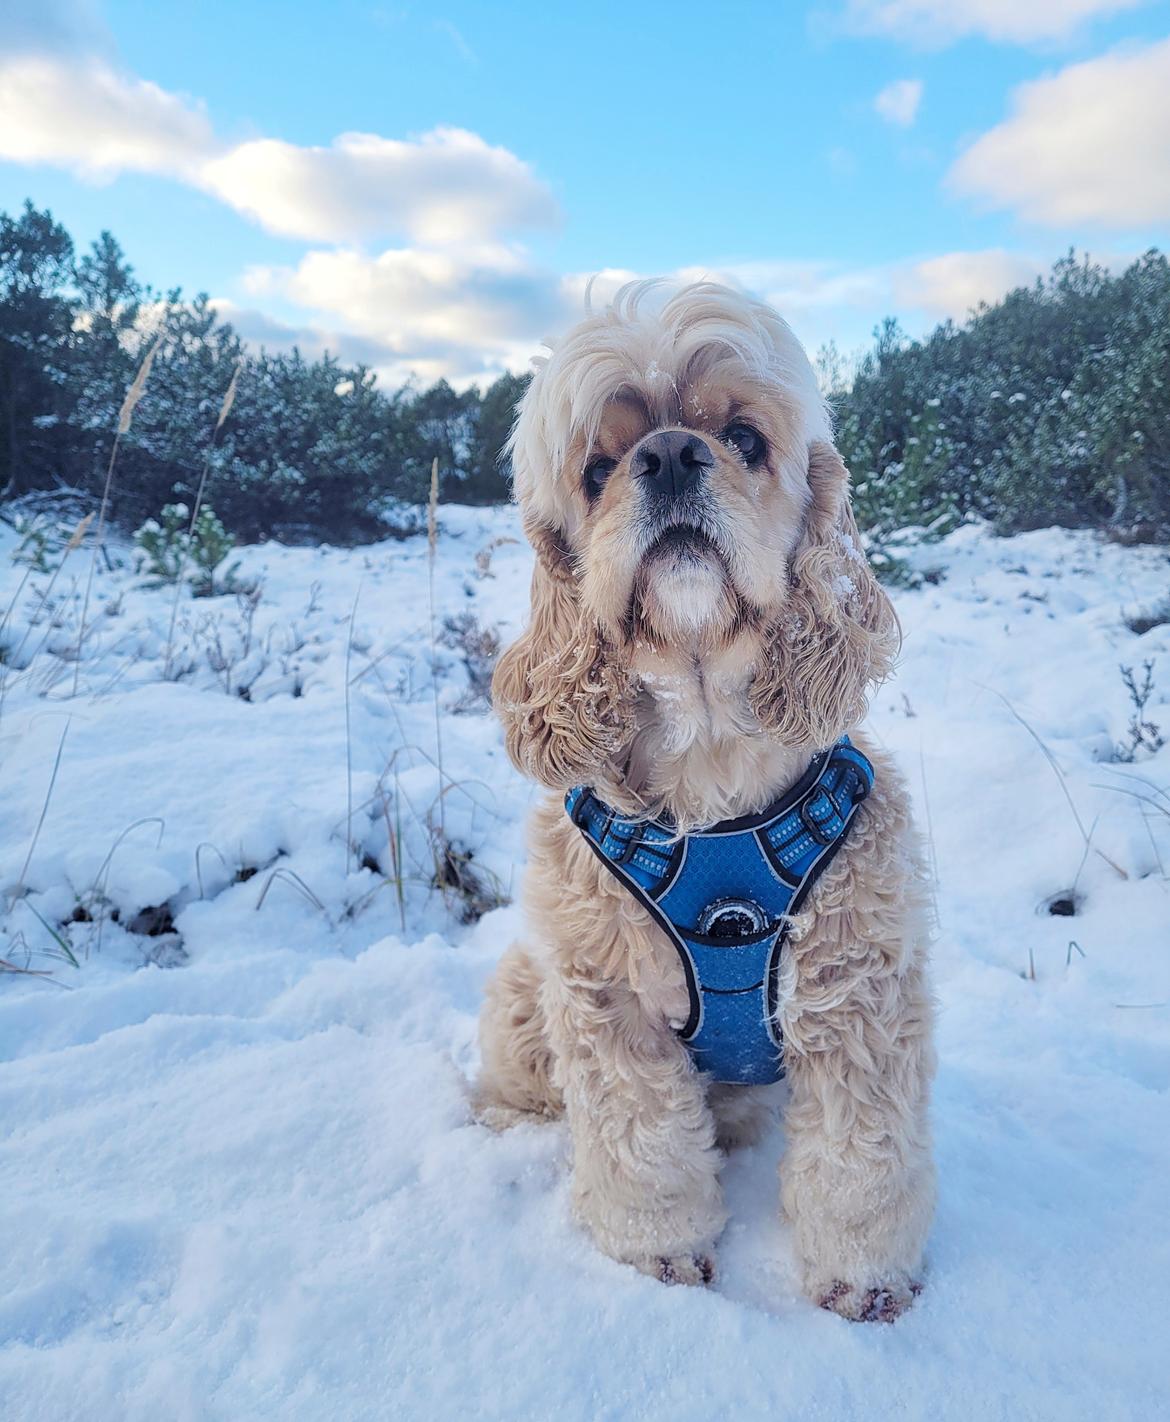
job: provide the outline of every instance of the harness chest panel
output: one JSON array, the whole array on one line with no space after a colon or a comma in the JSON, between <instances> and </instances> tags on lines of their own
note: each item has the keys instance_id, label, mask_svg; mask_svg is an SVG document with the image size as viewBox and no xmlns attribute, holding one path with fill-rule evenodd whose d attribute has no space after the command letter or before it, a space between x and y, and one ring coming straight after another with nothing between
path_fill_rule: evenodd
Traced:
<instances>
[{"instance_id":1,"label":"harness chest panel","mask_svg":"<svg viewBox=\"0 0 1170 1422\"><path fill-rule=\"evenodd\" d=\"M843 843L856 809L872 788L874 773L869 760L844 737L830 750L815 757L801 781L766 810L679 836L665 822L624 819L583 786L566 795L566 810L602 862L643 905L675 945L686 977L691 1012L680 1033L699 1069L721 1082L756 1084L775 1082L783 1075L782 1044L776 1022L779 961L789 925L821 873Z\"/></svg>"}]
</instances>

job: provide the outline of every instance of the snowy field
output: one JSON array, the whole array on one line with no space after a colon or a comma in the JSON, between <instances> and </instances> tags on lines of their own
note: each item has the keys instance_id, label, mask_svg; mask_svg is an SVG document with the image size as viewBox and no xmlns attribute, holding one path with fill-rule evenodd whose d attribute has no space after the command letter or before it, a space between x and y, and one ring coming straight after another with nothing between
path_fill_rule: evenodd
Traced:
<instances>
[{"instance_id":1,"label":"snowy field","mask_svg":"<svg viewBox=\"0 0 1170 1422\"><path fill-rule=\"evenodd\" d=\"M907 636L900 672L874 704L871 727L898 754L930 836L937 874L940 1068L934 1104L941 1196L922 1301L894 1327L850 1325L801 1299L774 1188L780 1136L727 1162L731 1217L711 1290L668 1289L599 1255L569 1218L566 1131L557 1125L493 1135L470 1120L477 1006L486 974L519 925L513 898L523 873L522 819L533 792L509 768L482 694L493 631L508 641L525 617L530 556L507 511L444 510L436 562L433 658L425 538L350 551L250 547L239 571L260 593L183 602L169 680L163 678L171 593L145 589L130 567L98 570L95 630L73 688L78 606L89 556L73 553L54 583L10 561L16 537L0 524L0 614L13 607L3 638L0 1007L0 1414L4 1422L200 1422L204 1419L798 1419L1152 1419L1170 1417L1170 749L1127 763L1112 758L1130 717L1119 668L1156 660L1148 715L1170 740L1170 625L1133 630L1170 592L1166 552L1113 547L1089 535L1048 530L999 541L972 527L911 555L932 581L895 597Z\"/></svg>"}]
</instances>

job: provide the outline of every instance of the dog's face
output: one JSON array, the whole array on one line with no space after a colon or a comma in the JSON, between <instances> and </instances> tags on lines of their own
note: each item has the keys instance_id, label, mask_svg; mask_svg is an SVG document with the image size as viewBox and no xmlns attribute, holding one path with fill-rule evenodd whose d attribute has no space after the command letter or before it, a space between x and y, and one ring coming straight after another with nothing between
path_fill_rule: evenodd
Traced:
<instances>
[{"instance_id":1,"label":"dog's face","mask_svg":"<svg viewBox=\"0 0 1170 1422\"><path fill-rule=\"evenodd\" d=\"M700 646L721 640L749 622L759 622L779 609L787 584L787 559L798 538L808 498L798 413L783 392L765 389L732 358L722 358L709 370L653 381L660 388L614 395L602 409L595 432L579 431L570 443L563 478L573 503L571 544L581 575L581 599L613 638L624 641L637 637L662 645L694 640Z\"/></svg>"},{"instance_id":2,"label":"dog's face","mask_svg":"<svg viewBox=\"0 0 1170 1422\"><path fill-rule=\"evenodd\" d=\"M588 319L567 337L539 371L521 409L513 449L518 497L526 512L555 533L572 558L582 601L612 638L622 640L636 634L654 642L719 638L744 621L776 613L787 585L787 560L797 541L810 496L807 474L809 441L828 438L828 423L811 368L792 332L769 307L710 284L683 289L658 309L645 309L655 293L644 285L625 289L608 311Z\"/></svg>"},{"instance_id":3,"label":"dog's face","mask_svg":"<svg viewBox=\"0 0 1170 1422\"><path fill-rule=\"evenodd\" d=\"M825 746L863 713L866 685L881 674L892 654L894 618L861 553L848 505L847 475L830 441L827 415L809 361L788 327L768 306L711 283L684 288L656 307L648 283L624 288L607 311L589 317L553 350L524 397L512 445L516 492L539 558L530 631L500 660L495 698L509 732L509 747L518 763L549 785L566 783L630 740L632 692L622 674L639 644L684 650L696 657L741 646L753 680L750 701L762 727L797 745Z\"/></svg>"}]
</instances>

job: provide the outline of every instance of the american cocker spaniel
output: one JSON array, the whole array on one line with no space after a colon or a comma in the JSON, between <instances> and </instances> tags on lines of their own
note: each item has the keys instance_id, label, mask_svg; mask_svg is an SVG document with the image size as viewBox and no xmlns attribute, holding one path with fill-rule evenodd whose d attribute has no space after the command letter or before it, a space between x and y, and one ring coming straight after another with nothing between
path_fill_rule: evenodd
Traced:
<instances>
[{"instance_id":1,"label":"american cocker spaniel","mask_svg":"<svg viewBox=\"0 0 1170 1422\"><path fill-rule=\"evenodd\" d=\"M502 956L481 1017L480 1118L492 1126L565 1114L572 1139L574 1208L602 1251L666 1282L708 1283L726 1216L719 1177L726 1150L753 1141L779 1099L787 1138L780 1193L809 1298L851 1319L892 1320L917 1294L935 1190L927 1112L933 1062L926 881L904 782L891 759L860 730L870 689L888 673L900 641L895 617L863 554L850 507L848 480L810 362L789 327L770 307L711 282L678 288L634 282L552 347L523 399L511 445L516 495L535 554L529 627L498 661L492 693L514 764L548 790L532 814L526 885L528 936Z\"/></svg>"}]
</instances>

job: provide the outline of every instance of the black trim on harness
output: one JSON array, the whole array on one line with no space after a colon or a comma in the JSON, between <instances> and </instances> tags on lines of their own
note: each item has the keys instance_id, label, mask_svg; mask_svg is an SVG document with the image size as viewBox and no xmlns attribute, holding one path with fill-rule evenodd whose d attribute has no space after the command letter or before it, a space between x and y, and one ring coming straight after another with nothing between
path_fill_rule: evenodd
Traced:
<instances>
[{"instance_id":1,"label":"black trim on harness","mask_svg":"<svg viewBox=\"0 0 1170 1422\"><path fill-rule=\"evenodd\" d=\"M732 938L683 929L678 930L683 937L701 946L720 948L736 948L753 946L767 940L779 931L781 924L774 920L768 928Z\"/></svg>"},{"instance_id":2,"label":"black trim on harness","mask_svg":"<svg viewBox=\"0 0 1170 1422\"><path fill-rule=\"evenodd\" d=\"M785 794L761 811L753 814L747 814L688 832L694 837L716 836L754 829L769 824L792 809L818 781L831 755L831 750L822 752L814 756L802 777Z\"/></svg>"}]
</instances>

